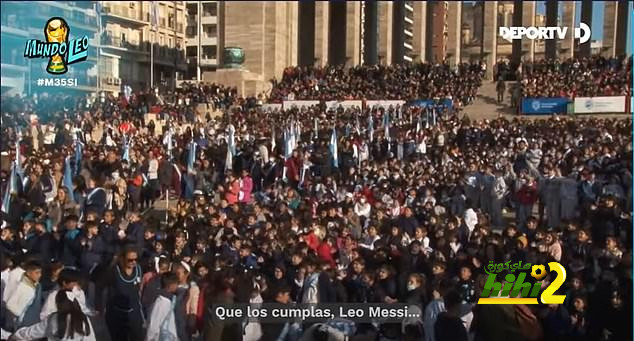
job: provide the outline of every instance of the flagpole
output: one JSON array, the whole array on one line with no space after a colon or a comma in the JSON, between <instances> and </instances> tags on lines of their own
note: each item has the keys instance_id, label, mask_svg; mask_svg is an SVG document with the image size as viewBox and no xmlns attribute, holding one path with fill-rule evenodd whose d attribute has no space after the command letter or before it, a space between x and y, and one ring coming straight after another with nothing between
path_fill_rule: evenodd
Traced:
<instances>
[{"instance_id":1,"label":"flagpole","mask_svg":"<svg viewBox=\"0 0 634 341\"><path fill-rule=\"evenodd\" d=\"M151 49L150 49L151 54L150 69L151 67L150 74L150 88L153 88L154 84L154 36L156 35L156 31L152 28L151 32L152 32L150 39Z\"/></svg>"},{"instance_id":2,"label":"flagpole","mask_svg":"<svg viewBox=\"0 0 634 341\"><path fill-rule=\"evenodd\" d=\"M96 7L97 11L96 12L98 24L98 30L97 53L97 91L100 91L101 87L101 59L100 61L101 55L102 34L101 7L101 2L97 0Z\"/></svg>"}]
</instances>

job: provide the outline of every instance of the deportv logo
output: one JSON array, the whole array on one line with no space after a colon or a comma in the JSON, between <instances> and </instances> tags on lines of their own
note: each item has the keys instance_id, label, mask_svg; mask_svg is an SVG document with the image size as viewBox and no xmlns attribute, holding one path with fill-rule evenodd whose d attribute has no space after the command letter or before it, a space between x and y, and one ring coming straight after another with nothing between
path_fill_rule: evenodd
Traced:
<instances>
[{"instance_id":1,"label":"deportv logo","mask_svg":"<svg viewBox=\"0 0 634 341\"><path fill-rule=\"evenodd\" d=\"M517 39L521 39L525 37L531 40L539 39L541 40L564 39L571 30L567 27L524 27L518 26L516 27L499 27L499 35L504 39L510 42ZM579 27L575 28L573 33L575 39L579 39L579 43L582 44L589 41L591 36L591 31L589 26L584 23L580 23Z\"/></svg>"}]
</instances>

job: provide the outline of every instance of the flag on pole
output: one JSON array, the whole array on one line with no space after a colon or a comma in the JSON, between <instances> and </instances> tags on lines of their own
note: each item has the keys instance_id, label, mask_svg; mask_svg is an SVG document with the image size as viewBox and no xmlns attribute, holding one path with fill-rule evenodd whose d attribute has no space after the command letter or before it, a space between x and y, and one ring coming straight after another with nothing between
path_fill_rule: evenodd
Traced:
<instances>
[{"instance_id":1,"label":"flag on pole","mask_svg":"<svg viewBox=\"0 0 634 341\"><path fill-rule=\"evenodd\" d=\"M197 143L192 140L189 145L188 160L188 162L187 169L190 173L194 171L194 165L196 158L196 151Z\"/></svg>"},{"instance_id":2,"label":"flag on pole","mask_svg":"<svg viewBox=\"0 0 634 341\"><path fill-rule=\"evenodd\" d=\"M1 211L8 214L10 209L10 205L11 197L9 185L7 183L7 187L5 189L4 195L3 195Z\"/></svg>"},{"instance_id":3,"label":"flag on pole","mask_svg":"<svg viewBox=\"0 0 634 341\"><path fill-rule=\"evenodd\" d=\"M126 135L124 135L123 140L123 151L122 160L124 160L128 162L129 164L130 160L129 149L130 144Z\"/></svg>"},{"instance_id":4,"label":"flag on pole","mask_svg":"<svg viewBox=\"0 0 634 341\"><path fill-rule=\"evenodd\" d=\"M80 138L76 138L75 143L75 174L79 174L81 169L81 163L83 155L83 143L78 139Z\"/></svg>"},{"instance_id":5,"label":"flag on pole","mask_svg":"<svg viewBox=\"0 0 634 341\"><path fill-rule=\"evenodd\" d=\"M317 140L318 138L318 134L319 120L317 116L315 116L314 119L314 137L313 135L314 140Z\"/></svg>"},{"instance_id":6,"label":"flag on pole","mask_svg":"<svg viewBox=\"0 0 634 341\"><path fill-rule=\"evenodd\" d=\"M357 135L361 135L360 123L359 120L359 114L356 114L355 117L355 128Z\"/></svg>"},{"instance_id":7,"label":"flag on pole","mask_svg":"<svg viewBox=\"0 0 634 341\"><path fill-rule=\"evenodd\" d=\"M373 142L374 132L373 119L373 115L371 112L368 118L368 127L369 141L372 142Z\"/></svg>"},{"instance_id":8,"label":"flag on pole","mask_svg":"<svg viewBox=\"0 0 634 341\"><path fill-rule=\"evenodd\" d=\"M163 140L163 144L167 146L167 150L168 160L171 160L172 158L172 151L173 145L172 136L172 132L170 128L166 133Z\"/></svg>"},{"instance_id":9,"label":"flag on pole","mask_svg":"<svg viewBox=\"0 0 634 341\"><path fill-rule=\"evenodd\" d=\"M152 29L155 30L156 30L158 26L159 10L158 5L156 1L152 1L151 4L151 10L150 12Z\"/></svg>"},{"instance_id":10,"label":"flag on pole","mask_svg":"<svg viewBox=\"0 0 634 341\"><path fill-rule=\"evenodd\" d=\"M235 129L233 125L229 124L227 128L227 153L225 163L225 170L232 170L233 165L233 158L236 153L235 144Z\"/></svg>"},{"instance_id":11,"label":"flag on pole","mask_svg":"<svg viewBox=\"0 0 634 341\"><path fill-rule=\"evenodd\" d=\"M390 114L387 110L384 114L383 118L384 122L383 123L384 127L384 131L385 137L389 143L390 141L390 130L389 132L391 122L390 121Z\"/></svg>"},{"instance_id":12,"label":"flag on pole","mask_svg":"<svg viewBox=\"0 0 634 341\"><path fill-rule=\"evenodd\" d=\"M71 200L76 202L75 198L74 197L74 192L72 178L72 170L70 161L70 157L66 157L65 160L65 165L63 179L63 183L64 187L66 187L68 191L68 195L70 199Z\"/></svg>"},{"instance_id":13,"label":"flag on pole","mask_svg":"<svg viewBox=\"0 0 634 341\"><path fill-rule=\"evenodd\" d=\"M18 186L19 176L17 172L17 164L15 161L12 166L9 181L6 187L2 203L2 212L9 214L9 212L12 195L18 193Z\"/></svg>"},{"instance_id":14,"label":"flag on pole","mask_svg":"<svg viewBox=\"0 0 634 341\"><path fill-rule=\"evenodd\" d=\"M275 127L273 126L272 126L271 143L271 153L273 153L275 151L276 145Z\"/></svg>"},{"instance_id":15,"label":"flag on pole","mask_svg":"<svg viewBox=\"0 0 634 341\"><path fill-rule=\"evenodd\" d=\"M422 115L419 114L417 117L416 132L417 136L419 134L422 129Z\"/></svg>"},{"instance_id":16,"label":"flag on pole","mask_svg":"<svg viewBox=\"0 0 634 341\"><path fill-rule=\"evenodd\" d=\"M293 148L292 143L292 134L289 129L286 129L283 134L284 140L284 159L286 160L290 158L291 157Z\"/></svg>"},{"instance_id":17,"label":"flag on pole","mask_svg":"<svg viewBox=\"0 0 634 341\"><path fill-rule=\"evenodd\" d=\"M329 146L331 154L333 161L333 166L338 169L338 153L337 138L336 129L337 128L333 127L330 142L330 146Z\"/></svg>"}]
</instances>

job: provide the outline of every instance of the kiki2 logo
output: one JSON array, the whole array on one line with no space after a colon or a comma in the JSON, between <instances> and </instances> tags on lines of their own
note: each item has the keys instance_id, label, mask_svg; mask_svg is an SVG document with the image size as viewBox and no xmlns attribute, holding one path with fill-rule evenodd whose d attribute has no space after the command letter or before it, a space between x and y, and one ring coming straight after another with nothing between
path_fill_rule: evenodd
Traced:
<instances>
[{"instance_id":1,"label":"kiki2 logo","mask_svg":"<svg viewBox=\"0 0 634 341\"><path fill-rule=\"evenodd\" d=\"M530 275L538 281L542 280L547 275L546 266L542 265L534 265L526 264L522 266L521 262L509 266L510 262L497 264L497 266L491 262L484 271L489 274L482 293L481 297L477 303L480 304L539 304L540 302L544 304L563 304L566 297L565 295L553 295L562 285L566 278L566 270L559 262L549 262L547 265L550 272L555 272L557 276L553 280L540 294L542 282L537 282L533 284L525 281L527 274L528 268L531 268ZM503 270L521 271L517 276L512 273L508 273L504 278L504 282L496 282L498 273Z\"/></svg>"}]
</instances>

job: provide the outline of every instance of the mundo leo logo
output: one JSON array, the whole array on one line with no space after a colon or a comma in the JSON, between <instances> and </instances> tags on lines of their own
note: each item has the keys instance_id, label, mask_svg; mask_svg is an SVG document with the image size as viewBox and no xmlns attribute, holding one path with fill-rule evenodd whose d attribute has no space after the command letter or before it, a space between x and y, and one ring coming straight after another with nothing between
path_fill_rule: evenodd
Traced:
<instances>
[{"instance_id":1,"label":"mundo leo logo","mask_svg":"<svg viewBox=\"0 0 634 341\"><path fill-rule=\"evenodd\" d=\"M24 57L29 58L49 58L46 70L48 73L58 75L66 73L69 65L83 61L87 59L88 45L89 41L87 36L75 39L69 41L70 28L65 20L59 17L54 17L48 20L44 28L44 33L45 41L33 39L27 41L24 52Z\"/></svg>"},{"instance_id":2,"label":"mundo leo logo","mask_svg":"<svg viewBox=\"0 0 634 341\"><path fill-rule=\"evenodd\" d=\"M510 42L517 39L521 39L525 37L531 40L539 39L541 40L562 39L566 38L569 31L572 31L567 27L524 27L518 26L516 27L499 27L499 35L504 39ZM579 27L573 29L574 39L579 39L579 43L582 44L588 42L591 36L591 31L589 26L584 23L580 23Z\"/></svg>"},{"instance_id":3,"label":"mundo leo logo","mask_svg":"<svg viewBox=\"0 0 634 341\"><path fill-rule=\"evenodd\" d=\"M485 269L488 277L479 300L477 304L539 304L538 296L542 304L563 304L566 295L553 295L562 285L566 278L566 270L562 265L556 262L551 262L546 265L532 265L529 263L523 264L520 262L510 265L511 261L495 264L491 261ZM543 280L548 273L547 268L551 272L556 273L556 277L542 289ZM535 279L535 283L526 281L528 275ZM505 276L500 278L498 282L497 276L502 272L506 272Z\"/></svg>"}]
</instances>

